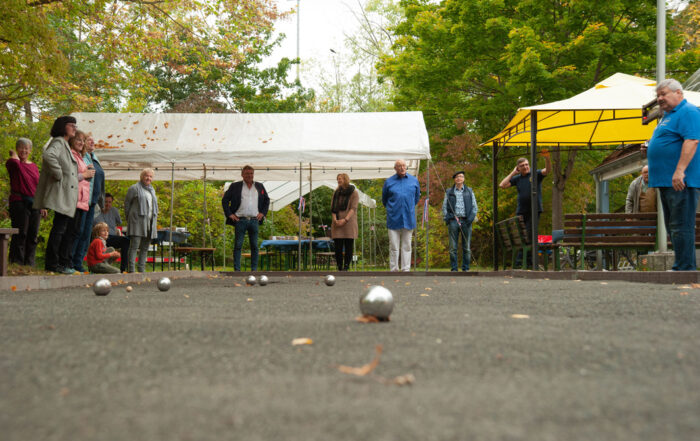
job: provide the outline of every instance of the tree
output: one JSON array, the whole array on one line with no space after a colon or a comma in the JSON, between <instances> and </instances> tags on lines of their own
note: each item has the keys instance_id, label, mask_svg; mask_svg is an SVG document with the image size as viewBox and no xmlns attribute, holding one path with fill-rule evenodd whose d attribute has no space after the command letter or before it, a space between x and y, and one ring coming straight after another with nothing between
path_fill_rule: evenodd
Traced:
<instances>
[{"instance_id":1,"label":"tree","mask_svg":"<svg viewBox=\"0 0 700 441\"><path fill-rule=\"evenodd\" d=\"M159 87L157 92L149 101L149 107L160 108L170 111L185 113L221 113L225 112L258 113L291 113L305 110L313 99L313 91L305 88L297 81L293 82L288 81L290 68L298 62L283 58L276 67L261 69L257 67L264 57L269 55L280 40L268 41L272 34L268 32L263 40L231 71L215 68L205 74L199 71L183 72L174 68L169 61L150 66L151 72L157 80Z\"/></svg>"},{"instance_id":2,"label":"tree","mask_svg":"<svg viewBox=\"0 0 700 441\"><path fill-rule=\"evenodd\" d=\"M655 43L655 1L614 0L604 3L588 0L575 2L532 0L443 0L438 4L428 0L402 0L406 18L395 28L396 38L392 53L383 57L379 67L379 73L394 84L392 99L399 110L422 110L429 130L435 139L448 140L467 130L485 138L497 133L512 117L516 108L565 98L585 90L615 72L650 73L654 67ZM568 174L564 165L575 160L576 151L572 150L558 159L554 199L562 198ZM674 48L681 41L670 32L669 44ZM561 212L553 212L555 226L561 224ZM437 155L444 147L444 141L433 144ZM469 121L465 127L458 121Z\"/></svg>"},{"instance_id":3,"label":"tree","mask_svg":"<svg viewBox=\"0 0 700 441\"><path fill-rule=\"evenodd\" d=\"M78 0L10 0L3 5L2 16L3 29L0 35L0 110L11 112L29 101L40 110L66 111L126 108L131 111L143 111L149 99L160 87L151 70L143 68L144 64L157 65L166 62L171 68L184 74L194 72L206 79L215 72L227 76L266 40L278 14L272 0L96 0L89 2Z\"/></svg>"},{"instance_id":4,"label":"tree","mask_svg":"<svg viewBox=\"0 0 700 441\"><path fill-rule=\"evenodd\" d=\"M355 0L355 7L349 7L357 22L358 28L357 33L345 36L345 49L337 48L331 50L330 55L333 67L330 72L320 67L315 67L318 71L320 90L316 103L319 110L326 112L364 112L385 111L389 109L389 93L391 85L389 81L380 81L376 67L381 56L389 52L393 41L393 34L390 29L400 21L401 11L396 0Z\"/></svg>"}]
</instances>

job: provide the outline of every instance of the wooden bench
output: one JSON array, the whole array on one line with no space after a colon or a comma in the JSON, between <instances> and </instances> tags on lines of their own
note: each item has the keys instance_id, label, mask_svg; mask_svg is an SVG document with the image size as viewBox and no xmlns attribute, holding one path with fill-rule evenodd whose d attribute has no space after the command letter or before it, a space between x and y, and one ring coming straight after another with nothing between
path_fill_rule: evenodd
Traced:
<instances>
[{"instance_id":1,"label":"wooden bench","mask_svg":"<svg viewBox=\"0 0 700 441\"><path fill-rule=\"evenodd\" d=\"M183 257L186 258L189 256L190 260L190 269L192 266L192 254L199 254L200 260L201 269L203 272L205 264L205 260L210 260L211 264L212 271L214 271L214 257L213 255L217 248L195 247L178 247L174 248L176 263L179 271L180 267L180 263Z\"/></svg>"},{"instance_id":2,"label":"wooden bench","mask_svg":"<svg viewBox=\"0 0 700 441\"><path fill-rule=\"evenodd\" d=\"M4 277L7 276L8 260L8 244L10 239L12 235L16 234L20 231L16 228L0 228L1 251L2 253L0 256L0 276Z\"/></svg>"},{"instance_id":3,"label":"wooden bench","mask_svg":"<svg viewBox=\"0 0 700 441\"><path fill-rule=\"evenodd\" d=\"M527 269L527 261L526 254L532 252L531 241L522 216L516 216L497 223L496 225L497 239L502 250L502 265L506 269L506 258L510 253L511 265L515 270L515 263L518 252L522 252L522 269ZM556 243L539 243L538 248L543 258L542 260L545 270L548 270L549 258L549 250L554 250L554 265L556 270L560 269L559 251L560 244Z\"/></svg>"},{"instance_id":4,"label":"wooden bench","mask_svg":"<svg viewBox=\"0 0 700 441\"><path fill-rule=\"evenodd\" d=\"M621 251L643 250L652 252L656 247L657 213L588 213L565 214L563 246L573 248L574 266L577 266L576 250L580 250L580 255L585 256L586 250L610 250L612 254L612 270L616 270ZM580 259L580 269L584 269L584 259Z\"/></svg>"}]
</instances>

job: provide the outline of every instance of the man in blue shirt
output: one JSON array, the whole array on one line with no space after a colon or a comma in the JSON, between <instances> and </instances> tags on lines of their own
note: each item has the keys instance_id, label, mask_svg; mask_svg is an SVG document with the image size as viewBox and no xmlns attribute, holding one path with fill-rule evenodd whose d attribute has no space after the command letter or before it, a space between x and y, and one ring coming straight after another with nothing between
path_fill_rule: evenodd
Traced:
<instances>
[{"instance_id":1,"label":"man in blue shirt","mask_svg":"<svg viewBox=\"0 0 700 441\"><path fill-rule=\"evenodd\" d=\"M681 84L677 80L668 79L659 83L656 89L658 105L664 113L653 134L648 147L649 187L659 188L664 218L671 237L675 258L672 269L676 271L696 271L695 238L695 217L698 200L698 190L700 186L700 157L695 154L700 136L700 110L685 100Z\"/></svg>"},{"instance_id":2,"label":"man in blue shirt","mask_svg":"<svg viewBox=\"0 0 700 441\"><path fill-rule=\"evenodd\" d=\"M387 225L390 243L390 271L399 271L399 249L401 258L401 271L410 271L411 257L411 239L413 230L416 226L415 207L420 198L420 186L418 180L413 176L407 174L407 167L405 161L397 160L394 167L396 174L385 181L382 192L382 202L386 209L387 215Z\"/></svg>"},{"instance_id":3,"label":"man in blue shirt","mask_svg":"<svg viewBox=\"0 0 700 441\"><path fill-rule=\"evenodd\" d=\"M468 271L471 259L470 242L472 231L472 224L475 219L478 210L476 200L472 189L464 185L465 176L463 171L458 171L453 176L455 185L446 190L442 208L443 218L448 227L449 241L449 253L450 257L451 271L457 271L458 267L458 249L459 237L462 237L461 247L462 261L462 271Z\"/></svg>"}]
</instances>

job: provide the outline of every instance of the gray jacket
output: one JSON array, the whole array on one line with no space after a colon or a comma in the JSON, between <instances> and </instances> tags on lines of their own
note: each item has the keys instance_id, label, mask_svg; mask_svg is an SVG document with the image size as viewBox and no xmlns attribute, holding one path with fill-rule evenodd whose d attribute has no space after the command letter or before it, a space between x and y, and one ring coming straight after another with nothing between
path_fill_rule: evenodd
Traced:
<instances>
[{"instance_id":1,"label":"gray jacket","mask_svg":"<svg viewBox=\"0 0 700 441\"><path fill-rule=\"evenodd\" d=\"M126 194L124 208L126 221L128 226L127 229L128 236L133 236L148 237L152 239L158 238L157 229L157 214L152 216L150 225L150 229L148 222L148 216L140 214L140 208L139 191L138 187L141 183L136 183L129 188ZM153 203L155 208L158 201L154 199ZM149 229L151 234L148 236Z\"/></svg>"},{"instance_id":2,"label":"gray jacket","mask_svg":"<svg viewBox=\"0 0 700 441\"><path fill-rule=\"evenodd\" d=\"M73 217L76 210L78 198L78 165L66 140L62 137L56 137L51 140L42 157L42 167L33 205L35 209L49 209L67 216Z\"/></svg>"}]
</instances>

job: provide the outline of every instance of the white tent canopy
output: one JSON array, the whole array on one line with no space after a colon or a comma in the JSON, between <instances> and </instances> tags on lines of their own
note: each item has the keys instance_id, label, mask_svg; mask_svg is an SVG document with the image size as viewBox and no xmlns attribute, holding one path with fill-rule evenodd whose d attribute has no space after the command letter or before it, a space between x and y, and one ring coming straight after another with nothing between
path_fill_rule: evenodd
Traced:
<instances>
[{"instance_id":1,"label":"white tent canopy","mask_svg":"<svg viewBox=\"0 0 700 441\"><path fill-rule=\"evenodd\" d=\"M135 180L144 167L155 168L157 180L170 180L173 170L175 180L227 180L238 178L242 167L248 163L256 169L256 180L299 180L299 173L302 168L305 181L311 172L315 181L334 179L337 173L346 172L353 180L385 178L394 174L393 164L398 159L406 160L410 173L417 174L420 159L430 159L429 140L421 112L383 112L377 113L222 114L195 114L75 113L79 129L91 134L96 142L97 153L109 179Z\"/></svg>"},{"instance_id":2,"label":"white tent canopy","mask_svg":"<svg viewBox=\"0 0 700 441\"><path fill-rule=\"evenodd\" d=\"M270 211L277 211L281 209L299 198L299 185L298 181L262 181L270 199ZM359 199L360 204L364 205L370 208L376 208L376 201L358 189ZM324 186L333 189L337 188L337 182L333 181L313 181L313 190ZM309 182L302 182L302 195L309 194ZM224 186L224 191L227 190L231 182L226 182Z\"/></svg>"}]
</instances>

